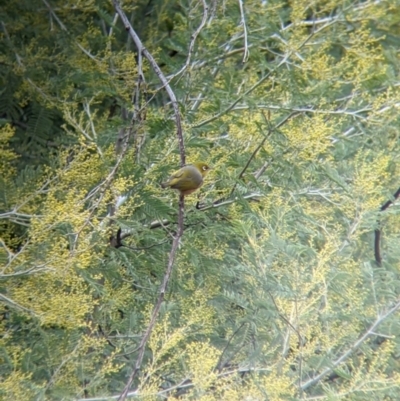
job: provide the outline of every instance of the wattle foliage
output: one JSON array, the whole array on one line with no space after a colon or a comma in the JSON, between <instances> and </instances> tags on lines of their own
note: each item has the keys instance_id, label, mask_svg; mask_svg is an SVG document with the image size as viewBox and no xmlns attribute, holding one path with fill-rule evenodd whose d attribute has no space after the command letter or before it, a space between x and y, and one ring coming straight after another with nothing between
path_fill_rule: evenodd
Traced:
<instances>
[{"instance_id":1,"label":"wattle foliage","mask_svg":"<svg viewBox=\"0 0 400 401\"><path fill-rule=\"evenodd\" d=\"M352 399L397 400L400 383L399 368L400 327L395 313L400 307L400 223L396 203L381 212L380 207L399 189L399 79L400 1L295 0L291 1L125 0L121 6L148 51L153 55L178 99L182 119L187 162L202 160L213 167L200 191L186 198L184 229L167 294L145 352L143 363L132 387L132 399L213 400ZM103 400L121 393L137 359L137 350L159 293L177 226L177 193L161 190L160 183L179 166L179 150L173 107L163 86L148 60L138 58L137 49L109 1L18 0L1 6L0 125L1 329L0 397L5 400ZM374 260L374 231L382 226L381 265Z\"/></svg>"}]
</instances>

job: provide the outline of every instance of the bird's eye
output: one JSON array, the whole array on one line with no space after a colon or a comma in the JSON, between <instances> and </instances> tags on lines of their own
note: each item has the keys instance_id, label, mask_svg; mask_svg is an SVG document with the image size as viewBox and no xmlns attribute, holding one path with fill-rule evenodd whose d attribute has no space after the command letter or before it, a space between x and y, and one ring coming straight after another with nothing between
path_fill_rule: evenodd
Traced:
<instances>
[{"instance_id":1,"label":"bird's eye","mask_svg":"<svg viewBox=\"0 0 400 401\"><path fill-rule=\"evenodd\" d=\"M207 166L203 166L203 171L205 171L209 168Z\"/></svg>"}]
</instances>

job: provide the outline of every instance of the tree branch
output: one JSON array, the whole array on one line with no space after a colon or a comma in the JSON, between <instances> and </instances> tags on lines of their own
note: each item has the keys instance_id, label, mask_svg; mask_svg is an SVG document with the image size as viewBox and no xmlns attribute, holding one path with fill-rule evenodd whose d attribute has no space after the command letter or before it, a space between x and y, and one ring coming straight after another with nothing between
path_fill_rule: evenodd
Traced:
<instances>
[{"instance_id":1,"label":"tree branch","mask_svg":"<svg viewBox=\"0 0 400 401\"><path fill-rule=\"evenodd\" d=\"M223 363L222 364L224 355L231 343L233 339L238 333L241 329L246 323L244 321L232 334L228 341L219 357L218 361L214 369L214 371L218 371L221 372L221 371L226 363L226 362Z\"/></svg>"},{"instance_id":2,"label":"tree branch","mask_svg":"<svg viewBox=\"0 0 400 401\"><path fill-rule=\"evenodd\" d=\"M294 111L287 116L283 119L277 124L273 127L269 129L268 133L265 135L263 139L251 155L249 159L244 167L238 177L238 179L241 179L252 161L260 149L261 149L265 142L271 134L274 131L279 128L287 122L288 120L297 115L301 113L300 112ZM231 191L230 196L232 195L237 185L238 184L235 184ZM264 117L267 121L266 117L264 115Z\"/></svg>"},{"instance_id":3,"label":"tree branch","mask_svg":"<svg viewBox=\"0 0 400 401\"><path fill-rule=\"evenodd\" d=\"M381 228L379 228L375 230L374 249L375 260L378 266L381 266L382 260L382 259L380 251ZM392 205L395 200L400 196L400 187L395 193L393 196L394 200L389 200L386 202L381 206L380 211L384 211L385 210ZM379 220L378 222L378 226L380 224Z\"/></svg>"},{"instance_id":4,"label":"tree branch","mask_svg":"<svg viewBox=\"0 0 400 401\"><path fill-rule=\"evenodd\" d=\"M18 309L28 313L36 317L38 317L38 314L32 310L31 310L20 305L11 299L0 293L0 301L2 301L9 305L10 306L16 309Z\"/></svg>"},{"instance_id":5,"label":"tree branch","mask_svg":"<svg viewBox=\"0 0 400 401\"><path fill-rule=\"evenodd\" d=\"M135 377L140 369L143 359L146 345L154 328L162 302L163 302L174 264L180 240L183 234L184 210L184 196L180 196L179 200L178 223L178 227L177 232L174 238L169 256L167 267L159 292L158 298L151 315L149 324L138 347L138 356L133 370L124 389L119 398L120 401L125 400ZM113 0L114 7L129 34L135 43L139 54L143 55L147 59L163 85L171 101L175 117L181 162L181 166L185 166L185 151L179 106L175 95L170 86L168 81L162 72L160 68L151 54L143 45L140 39L131 25L130 22L120 6L118 0ZM194 46L194 40L190 45Z\"/></svg>"},{"instance_id":6,"label":"tree branch","mask_svg":"<svg viewBox=\"0 0 400 401\"><path fill-rule=\"evenodd\" d=\"M178 229L173 241L173 242L169 256L167 268L159 292L159 296L152 312L149 324L138 347L138 356L133 370L123 391L118 400L123 401L126 399L133 381L141 366L143 360L145 348L147 343L154 328L158 314L165 296L165 295L172 271L180 240L183 234L184 210L184 196L180 195L179 200L178 225Z\"/></svg>"},{"instance_id":7,"label":"tree branch","mask_svg":"<svg viewBox=\"0 0 400 401\"><path fill-rule=\"evenodd\" d=\"M249 56L248 43L248 36L246 23L244 9L242 0L238 0L239 4L240 11L241 17L241 25L243 26L244 44L244 48L243 63L244 63L248 60Z\"/></svg>"},{"instance_id":8,"label":"tree branch","mask_svg":"<svg viewBox=\"0 0 400 401\"><path fill-rule=\"evenodd\" d=\"M197 38L201 31L204 27L207 21L208 13L208 8L207 4L205 0L201 0L201 1L203 5L203 15L202 20L200 24L193 34L191 35L191 39L188 50L188 55L185 63L179 71L174 74L170 77L169 82L174 78L179 75L183 72L189 67L191 59L191 56L193 52L195 43Z\"/></svg>"},{"instance_id":9,"label":"tree branch","mask_svg":"<svg viewBox=\"0 0 400 401\"><path fill-rule=\"evenodd\" d=\"M343 362L355 351L361 346L363 342L373 335L375 330L383 321L400 308L400 301L397 301L397 303L385 313L377 318L370 328L352 345L350 347L343 355L339 357L336 361L332 362L331 366L327 368L319 374L313 378L301 384L300 389L304 390L317 383L324 377L328 374L332 372L335 368Z\"/></svg>"},{"instance_id":10,"label":"tree branch","mask_svg":"<svg viewBox=\"0 0 400 401\"><path fill-rule=\"evenodd\" d=\"M246 91L235 100L223 110L219 113L195 124L191 127L198 128L203 126L218 119L232 110L234 110L237 105L251 93L261 85L274 73L283 65L286 64L290 57L303 47L310 39L322 30L326 28L330 24L328 24L313 32L294 50L290 49L287 52L279 63L265 75L261 78Z\"/></svg>"},{"instance_id":11,"label":"tree branch","mask_svg":"<svg viewBox=\"0 0 400 401\"><path fill-rule=\"evenodd\" d=\"M180 152L181 164L183 167L185 164L185 151L182 128L181 119L178 103L177 99L168 81L155 60L151 54L143 45L139 37L134 30L131 24L126 15L119 4L118 0L112 0L114 7L116 11L120 17L126 29L133 40L138 50L138 53L141 53L149 62L151 66L159 78L163 85L171 101L174 112L177 129L177 134Z\"/></svg>"}]
</instances>

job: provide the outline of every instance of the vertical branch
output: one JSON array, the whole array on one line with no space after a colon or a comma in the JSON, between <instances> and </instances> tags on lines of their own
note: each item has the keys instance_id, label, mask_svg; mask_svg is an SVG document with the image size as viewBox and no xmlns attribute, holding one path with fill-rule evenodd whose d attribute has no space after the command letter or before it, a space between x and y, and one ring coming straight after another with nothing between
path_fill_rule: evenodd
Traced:
<instances>
[{"instance_id":1,"label":"vertical branch","mask_svg":"<svg viewBox=\"0 0 400 401\"><path fill-rule=\"evenodd\" d=\"M172 106L174 111L175 120L177 128L177 134L180 152L181 164L183 167L185 164L185 152L182 128L181 119L178 103L177 99L168 81L153 57L149 51L144 47L140 39L134 30L129 21L126 15L119 4L118 0L112 0L114 7L116 11L120 17L126 29L133 40L138 50L138 53L142 54L149 62L151 66L159 78L165 89L171 101Z\"/></svg>"},{"instance_id":2,"label":"vertical branch","mask_svg":"<svg viewBox=\"0 0 400 401\"><path fill-rule=\"evenodd\" d=\"M133 370L124 389L119 398L118 401L124 401L127 396L134 379L136 376L142 364L146 344L150 336L155 325L158 314L165 296L165 295L172 271L174 263L180 240L183 234L184 210L184 196L180 194L179 201L178 224L178 229L173 241L173 242L169 256L167 268L160 288L158 298L151 315L150 322L142 339L139 345L137 359Z\"/></svg>"},{"instance_id":3,"label":"vertical branch","mask_svg":"<svg viewBox=\"0 0 400 401\"><path fill-rule=\"evenodd\" d=\"M200 0L202 1L203 9L203 15L201 23L191 36L191 40L189 45L187 58L185 63L179 71L172 76L170 80L175 77L179 75L189 67L196 40L202 29L203 29L207 22L208 14L208 7L205 0Z\"/></svg>"},{"instance_id":4,"label":"vertical branch","mask_svg":"<svg viewBox=\"0 0 400 401\"><path fill-rule=\"evenodd\" d=\"M138 356L133 370L119 398L119 401L124 401L135 378L141 367L143 360L146 345L154 328L167 288L172 272L180 240L183 234L184 210L184 196L180 195L179 201L178 220L178 226L176 235L174 237L168 260L167 266L161 286L160 286L158 298L151 314L150 321L141 341L138 348ZM138 50L139 58L139 65L142 55L146 58L164 86L173 107L177 129L177 134L179 146L182 167L185 163L185 152L180 113L178 103L175 95L170 86L168 81L162 72L155 60L147 49L143 45L140 39L132 27L127 17L121 8L118 0L113 0L114 8L124 24L125 28L133 40ZM143 78L140 75L139 79Z\"/></svg>"},{"instance_id":5,"label":"vertical branch","mask_svg":"<svg viewBox=\"0 0 400 401\"><path fill-rule=\"evenodd\" d=\"M382 260L380 249L381 231L381 227L377 227L379 228L375 229L375 233L374 248L375 260L378 266L381 266ZM385 210L392 205L395 200L400 197L400 187L395 193L393 196L394 200L394 201L390 200L386 202L381 206L380 211L384 211ZM380 225L380 223L378 220L378 225Z\"/></svg>"},{"instance_id":6,"label":"vertical branch","mask_svg":"<svg viewBox=\"0 0 400 401\"><path fill-rule=\"evenodd\" d=\"M248 36L246 23L243 5L243 1L242 0L238 0L240 9L241 19L241 25L243 26L244 40L244 48L243 63L247 62L248 58L249 58L248 41Z\"/></svg>"}]
</instances>

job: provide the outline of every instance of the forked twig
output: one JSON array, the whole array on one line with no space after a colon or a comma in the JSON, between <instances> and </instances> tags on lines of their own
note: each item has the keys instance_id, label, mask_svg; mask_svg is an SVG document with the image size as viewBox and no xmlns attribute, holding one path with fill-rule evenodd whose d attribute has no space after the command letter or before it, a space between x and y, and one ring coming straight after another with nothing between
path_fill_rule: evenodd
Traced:
<instances>
[{"instance_id":1,"label":"forked twig","mask_svg":"<svg viewBox=\"0 0 400 401\"><path fill-rule=\"evenodd\" d=\"M147 59L163 85L171 101L174 112L175 119L177 128L177 134L179 145L181 161L181 165L184 166L185 164L185 152L182 128L181 119L178 103L177 99L168 81L155 60L151 54L143 45L139 37L136 33L126 15L119 4L118 0L113 0L113 4L116 11L120 17L126 29L133 40L138 50L138 53L140 53Z\"/></svg>"}]
</instances>

